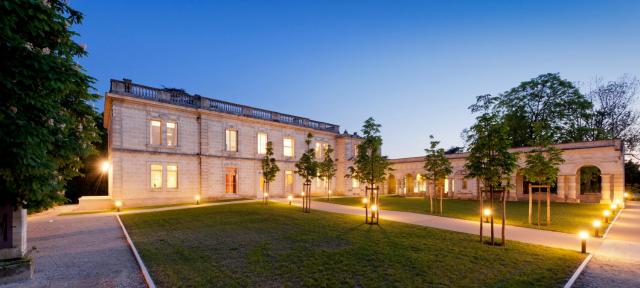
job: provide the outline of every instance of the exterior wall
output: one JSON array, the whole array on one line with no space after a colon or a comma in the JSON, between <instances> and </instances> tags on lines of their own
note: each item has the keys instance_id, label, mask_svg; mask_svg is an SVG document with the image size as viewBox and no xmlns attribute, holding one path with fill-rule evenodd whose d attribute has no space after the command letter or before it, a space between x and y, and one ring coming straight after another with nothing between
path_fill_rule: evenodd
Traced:
<instances>
[{"instance_id":1,"label":"exterior wall","mask_svg":"<svg viewBox=\"0 0 640 288\"><path fill-rule=\"evenodd\" d=\"M295 163L307 148L304 142L308 133L315 135L310 148L315 148L315 142L326 143L334 148L337 172L329 187L334 195L343 195L351 193L344 176L352 158L352 146L360 139L352 135L340 134L257 119L186 107L107 93L105 104L105 113L109 113L107 124L109 135L109 160L111 164L109 174L109 202L121 201L123 207L144 206L194 202L197 194L204 200L234 197L256 198L263 196L260 187L262 154L258 154L258 133L267 133L267 140L272 142L275 156L280 170L274 182L270 183L270 197L285 197L290 193L285 192L285 171L292 171L294 175L293 188L290 194L298 195L302 190L304 180L295 174ZM166 179L162 189L151 188L151 164L163 164L164 180L167 173L166 164L177 165L178 188L166 189ZM166 121L177 122L177 144L174 148L163 145L151 145L150 120L162 120L162 144L166 143ZM225 193L225 168L234 168L237 172L237 194ZM84 198L80 200L80 210L95 210L96 206L104 206L104 199ZM237 151L226 151L226 129L235 129L237 133ZM286 136L294 139L294 157L284 156L283 140ZM315 179L312 184L312 195L324 195L324 187Z\"/></svg>"},{"instance_id":2,"label":"exterior wall","mask_svg":"<svg viewBox=\"0 0 640 288\"><path fill-rule=\"evenodd\" d=\"M557 185L557 194L552 197L554 201L578 202L595 200L602 203L610 203L615 200L623 202L624 182L624 169L623 148L620 140L605 140L600 141L560 144L555 146L563 151L563 157L565 161L560 167ZM465 178L464 166L468 153L446 155L453 165L453 173L447 178L446 191L448 197L464 199L477 199L479 184L476 179L466 179L467 189L462 188ZM419 157L392 159L393 174L396 179L396 185L400 186L401 180L411 174L414 182L417 174L423 174L424 157ZM594 166L600 169L602 180L602 186L601 193L596 195L580 195L579 169L586 166ZM523 178L518 171L511 176L511 184L515 183L514 188L510 194L510 200L523 200L529 198L523 189ZM512 152L520 152L517 163L520 167L524 166L526 153L530 148L522 148L512 149ZM406 187L407 195L420 195L426 191L413 189L415 187ZM427 192L431 190L431 184L428 180ZM403 193L401 187L397 187L398 193Z\"/></svg>"}]
</instances>

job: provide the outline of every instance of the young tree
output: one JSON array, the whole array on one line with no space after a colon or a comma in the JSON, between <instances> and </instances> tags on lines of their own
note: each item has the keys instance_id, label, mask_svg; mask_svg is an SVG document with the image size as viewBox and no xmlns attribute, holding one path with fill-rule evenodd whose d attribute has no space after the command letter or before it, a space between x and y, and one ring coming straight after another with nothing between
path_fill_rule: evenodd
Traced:
<instances>
[{"instance_id":1,"label":"young tree","mask_svg":"<svg viewBox=\"0 0 640 288\"><path fill-rule=\"evenodd\" d=\"M430 212L433 213L434 206L433 203L433 193L436 189L437 180L445 179L450 173L451 175L453 169L449 160L445 155L445 150L442 148L437 148L440 142L435 140L432 134L429 136L430 142L430 147L425 150L426 154L424 167L425 171L424 177L432 181L433 186L429 194ZM440 191L440 214L443 214L443 191Z\"/></svg>"},{"instance_id":2,"label":"young tree","mask_svg":"<svg viewBox=\"0 0 640 288\"><path fill-rule=\"evenodd\" d=\"M507 150L511 147L507 128L501 120L500 116L489 108L495 99L489 95L477 96L477 103L469 107L473 113L480 112L482 113L476 117L476 122L469 130L467 142L469 143L469 154L465 168L467 172L466 178L478 178L483 184L485 189L488 189L490 199L490 208L493 212L493 207L494 193L504 187L503 181L513 172L516 167L516 157ZM494 213L490 215L491 235L491 244L495 245L494 236ZM483 197L480 196L481 202L480 211L480 239L483 240L482 229ZM502 221L503 226L502 245L505 245L504 230L505 221ZM503 200L503 215L506 214L506 202Z\"/></svg>"},{"instance_id":3,"label":"young tree","mask_svg":"<svg viewBox=\"0 0 640 288\"><path fill-rule=\"evenodd\" d=\"M551 146L551 142L548 135L544 135L542 129L536 128L535 138L533 141L536 145L531 151L526 154L525 166L522 171L527 180L536 185L546 185L547 195L547 225L551 223L550 198L551 186L556 185L557 176L559 171L559 167L564 161L561 150ZM531 188L529 192L529 208L528 223L532 224L532 213L533 191ZM540 213L538 213L538 225L540 222Z\"/></svg>"},{"instance_id":4,"label":"young tree","mask_svg":"<svg viewBox=\"0 0 640 288\"><path fill-rule=\"evenodd\" d=\"M267 144L266 153L264 157L261 162L262 170L262 174L264 183L263 200L265 204L268 204L269 190L269 184L275 180L277 174L280 170L276 163L276 159L274 157L272 141L268 141Z\"/></svg>"},{"instance_id":5,"label":"young tree","mask_svg":"<svg viewBox=\"0 0 640 288\"><path fill-rule=\"evenodd\" d=\"M334 150L330 144L326 150L325 149L324 157L323 161L319 163L319 177L325 180L325 184L324 188L327 195L327 199L330 199L330 193L331 181L336 174L337 170L335 166L335 162L332 156Z\"/></svg>"},{"instance_id":6,"label":"young tree","mask_svg":"<svg viewBox=\"0 0 640 288\"><path fill-rule=\"evenodd\" d=\"M83 18L81 13L71 8L66 1L28 1L21 0L4 2L0 6L0 53L3 62L0 68L0 154L0 203L34 211L48 208L65 201L64 192L67 181L80 173L83 160L95 150L92 143L100 141L94 119L96 113L88 103L100 97L89 92L94 79L86 74L77 61L87 54L84 48L73 40L78 34L69 28L76 24L80 24Z\"/></svg>"},{"instance_id":7,"label":"young tree","mask_svg":"<svg viewBox=\"0 0 640 288\"><path fill-rule=\"evenodd\" d=\"M310 213L311 193L310 189L313 178L317 177L318 173L318 163L315 158L315 149L311 148L311 144L313 137L312 133L308 133L304 143L308 146L307 147L306 151L302 154L299 160L295 165L296 169L296 173L305 180L304 185L304 195L302 195L303 201L303 212Z\"/></svg>"},{"instance_id":8,"label":"young tree","mask_svg":"<svg viewBox=\"0 0 640 288\"><path fill-rule=\"evenodd\" d=\"M392 171L388 157L381 155L381 149L383 141L380 132L381 125L376 123L374 119L370 117L364 123L362 131L364 138L362 142L357 146L357 154L353 166L349 166L349 172L347 176L355 179L364 184L367 188L365 191L365 199L367 199L365 214L366 213L365 221L369 224L377 224L379 217L379 189L378 184L384 182L388 173ZM368 211L371 210L371 222L368 221L369 218Z\"/></svg>"}]
</instances>

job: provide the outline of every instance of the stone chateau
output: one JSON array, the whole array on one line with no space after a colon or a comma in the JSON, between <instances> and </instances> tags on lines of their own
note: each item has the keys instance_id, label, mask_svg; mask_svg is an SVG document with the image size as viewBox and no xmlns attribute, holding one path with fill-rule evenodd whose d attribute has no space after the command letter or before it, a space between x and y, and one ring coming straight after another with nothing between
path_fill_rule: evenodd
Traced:
<instances>
[{"instance_id":1,"label":"stone chateau","mask_svg":"<svg viewBox=\"0 0 640 288\"><path fill-rule=\"evenodd\" d=\"M316 149L316 157L322 160L322 153L330 145L335 149L334 156L337 167L336 177L330 182L329 190L335 195L361 195L360 184L344 177L352 163L356 147L362 139L356 134L340 133L338 125L316 121L306 118L189 94L181 90L149 87L125 80L111 80L110 91L105 94L104 125L108 132L109 196L85 196L80 199L80 210L94 210L110 208L117 202L124 207L132 207L195 202L196 198L206 201L215 199L240 197L251 198L261 197L263 190L260 162L266 151L267 142L271 140L280 171L276 179L270 186L271 197L284 197L302 192L303 180L296 175L294 165L306 148L305 139L308 132L313 134L312 148ZM583 202L608 202L622 199L624 184L623 146L619 140L558 144L566 161L562 166L557 185L553 189L554 201ZM382 194L423 195L431 186L422 176L423 156L390 160L394 170L380 189ZM436 185L450 198L477 198L478 185L475 180L465 179L463 167L467 153L448 155L454 167L453 174ZM526 199L529 184L519 172L511 176L516 192L511 194L511 200ZM324 193L325 181L315 179L311 188L314 195ZM528 148L517 148L517 152L526 152Z\"/></svg>"}]
</instances>

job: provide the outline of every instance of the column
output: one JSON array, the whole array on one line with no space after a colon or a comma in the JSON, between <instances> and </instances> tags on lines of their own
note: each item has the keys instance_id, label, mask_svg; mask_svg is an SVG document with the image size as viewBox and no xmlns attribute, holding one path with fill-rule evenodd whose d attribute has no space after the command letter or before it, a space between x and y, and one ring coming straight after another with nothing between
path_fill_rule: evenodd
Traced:
<instances>
[{"instance_id":1,"label":"column","mask_svg":"<svg viewBox=\"0 0 640 288\"><path fill-rule=\"evenodd\" d=\"M601 177L602 181L601 182L601 198L600 203L607 204L611 203L611 174L602 174Z\"/></svg>"},{"instance_id":2,"label":"column","mask_svg":"<svg viewBox=\"0 0 640 288\"><path fill-rule=\"evenodd\" d=\"M578 202L577 196L576 181L576 176L574 175L568 175L570 176L565 176L567 181L566 194L565 192L567 202Z\"/></svg>"},{"instance_id":3,"label":"column","mask_svg":"<svg viewBox=\"0 0 640 288\"><path fill-rule=\"evenodd\" d=\"M557 196L559 201L566 201L565 192L566 187L565 182L565 177L567 177L563 175L559 175L557 179Z\"/></svg>"}]
</instances>

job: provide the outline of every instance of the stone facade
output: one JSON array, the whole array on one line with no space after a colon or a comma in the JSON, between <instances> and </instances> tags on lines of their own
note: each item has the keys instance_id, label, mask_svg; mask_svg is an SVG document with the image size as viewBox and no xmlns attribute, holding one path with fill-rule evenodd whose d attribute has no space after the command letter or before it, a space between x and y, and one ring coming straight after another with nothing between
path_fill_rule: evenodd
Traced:
<instances>
[{"instance_id":1,"label":"stone facade","mask_svg":"<svg viewBox=\"0 0 640 288\"><path fill-rule=\"evenodd\" d=\"M308 132L313 134L312 149L318 143L323 147L330 145L335 148L334 156L338 175L330 183L332 193L336 195L349 195L353 193L351 182L343 179L354 153L353 147L360 141L360 136L340 133L337 125L313 121L308 119L187 94L183 92L173 95L165 89L152 88L125 81L112 81L112 90L105 97L105 126L108 130L109 172L109 196L81 197L80 210L94 210L112 207L116 201L120 201L123 207L144 206L194 202L197 194L203 201L224 198L237 197L254 198L262 196L261 161L264 155L258 153L258 134L264 134L273 144L274 156L280 169L275 181L270 184L270 195L274 197L285 197L290 194L297 195L302 191L303 180L295 174L295 163L306 149L305 139ZM157 175L162 175L162 187L152 188L151 165L162 169ZM236 131L236 151L229 151L227 144L227 130ZM153 144L152 120L160 124L161 144ZM169 189L169 170L169 166L177 168L177 186ZM284 138L293 139L293 156L284 156ZM323 182L315 180L311 187L313 194L324 193ZM178 137L171 139L166 123L175 123ZM294 182L286 186L287 177Z\"/></svg>"},{"instance_id":2,"label":"stone facade","mask_svg":"<svg viewBox=\"0 0 640 288\"><path fill-rule=\"evenodd\" d=\"M553 196L553 201L574 202L593 202L610 203L614 201L623 202L624 184L624 156L623 146L620 140L606 140L600 141L571 143L555 145L562 150L565 161L560 167L556 188L557 192ZM386 182L384 191L389 194L421 195L432 188L430 181L423 181L419 175L423 173L424 157L413 157L391 160L394 171ZM447 197L463 199L477 199L479 184L476 179L465 179L464 165L466 161L467 153L460 153L447 155L453 165L453 173L444 181L438 184L436 189L444 189ZM580 170L585 167L596 167L600 174L599 191L581 191L580 176ZM515 193L510 193L511 200L524 200L528 198L528 191L525 191L525 179L518 170L511 177L511 183L515 183ZM525 153L532 148L525 147L510 150L514 152L519 152L518 163L520 167L524 166Z\"/></svg>"}]
</instances>

